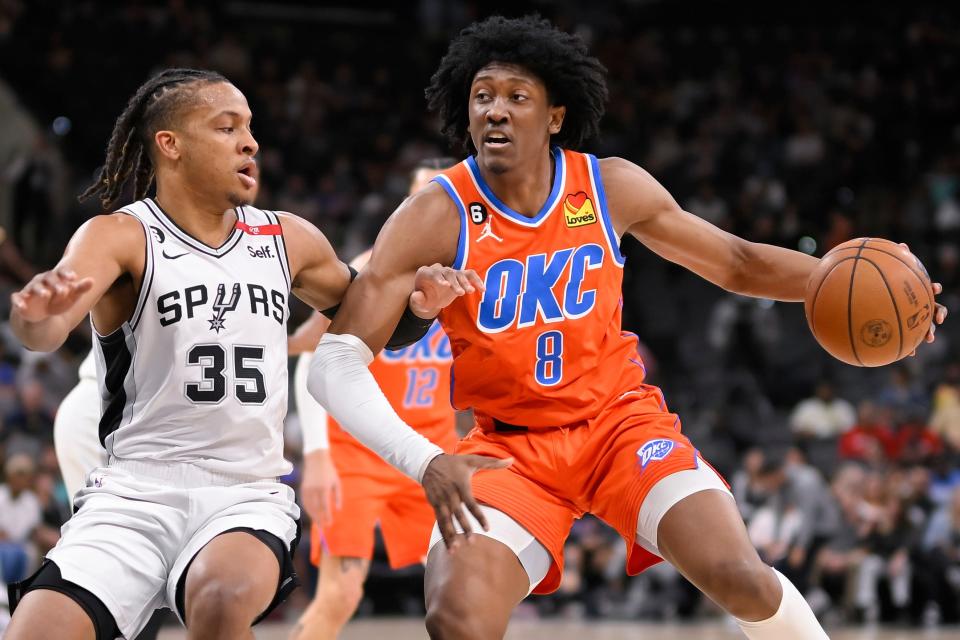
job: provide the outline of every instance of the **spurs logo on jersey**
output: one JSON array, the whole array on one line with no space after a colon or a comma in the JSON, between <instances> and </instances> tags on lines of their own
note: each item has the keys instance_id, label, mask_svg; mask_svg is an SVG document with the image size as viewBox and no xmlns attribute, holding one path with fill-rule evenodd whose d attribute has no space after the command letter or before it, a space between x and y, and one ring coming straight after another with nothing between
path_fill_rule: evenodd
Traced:
<instances>
[{"instance_id":1,"label":"spurs logo on jersey","mask_svg":"<svg viewBox=\"0 0 960 640\"><path fill-rule=\"evenodd\" d=\"M282 457L282 426L287 404L286 328L290 279L281 227L276 214L247 206L235 209L239 224L220 247L207 246L184 232L151 198L134 203L119 210L137 218L143 225L146 242L146 264L134 314L119 329L107 336L98 335L96 348L103 409L99 436L110 454L115 457L190 462L215 471L264 477L285 475L292 468Z\"/></svg>"},{"instance_id":2,"label":"spurs logo on jersey","mask_svg":"<svg viewBox=\"0 0 960 640\"><path fill-rule=\"evenodd\" d=\"M218 333L224 328L224 316L227 312L235 310L239 301L241 287L240 283L234 283L229 301L225 301L225 284L218 284L218 291L216 300L213 305L214 316L208 321L210 324L210 329Z\"/></svg>"},{"instance_id":3,"label":"spurs logo on jersey","mask_svg":"<svg viewBox=\"0 0 960 640\"><path fill-rule=\"evenodd\" d=\"M197 284L170 291L157 297L156 304L161 326L169 326L194 317L199 314L206 313L205 309L209 306L214 316L209 320L210 329L218 332L225 327L224 322L227 312L248 313L270 317L279 324L284 324L288 298L284 292L274 289L268 291L262 285L236 282L232 286L231 297L225 302L225 283L217 284L217 294L211 303L207 284Z\"/></svg>"}]
</instances>

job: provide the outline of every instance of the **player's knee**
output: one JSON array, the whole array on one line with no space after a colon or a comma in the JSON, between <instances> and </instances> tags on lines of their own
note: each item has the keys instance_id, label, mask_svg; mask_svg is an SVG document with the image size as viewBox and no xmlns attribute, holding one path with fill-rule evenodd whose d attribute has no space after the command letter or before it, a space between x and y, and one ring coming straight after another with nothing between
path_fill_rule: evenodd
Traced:
<instances>
[{"instance_id":1,"label":"player's knee","mask_svg":"<svg viewBox=\"0 0 960 640\"><path fill-rule=\"evenodd\" d=\"M781 597L779 581L772 569L758 558L737 559L731 558L716 562L705 579L705 590L711 598L725 610L736 618L750 620L761 620L772 616L778 609Z\"/></svg>"},{"instance_id":2,"label":"player's knee","mask_svg":"<svg viewBox=\"0 0 960 640\"><path fill-rule=\"evenodd\" d=\"M233 581L214 576L202 578L188 593L185 604L187 623L188 628L200 625L209 628L218 627L228 622L234 622L241 618L254 618L257 614L252 608L253 586L246 580Z\"/></svg>"},{"instance_id":3,"label":"player's knee","mask_svg":"<svg viewBox=\"0 0 960 640\"><path fill-rule=\"evenodd\" d=\"M323 596L327 602L327 610L336 612L346 621L350 619L358 607L363 597L363 575L353 575L353 572L339 574L328 588L323 590Z\"/></svg>"},{"instance_id":4,"label":"player's knee","mask_svg":"<svg viewBox=\"0 0 960 640\"><path fill-rule=\"evenodd\" d=\"M476 606L472 606L458 598L442 595L431 598L428 602L425 622L429 637L433 640L472 640L490 637L485 631L483 617Z\"/></svg>"}]
</instances>

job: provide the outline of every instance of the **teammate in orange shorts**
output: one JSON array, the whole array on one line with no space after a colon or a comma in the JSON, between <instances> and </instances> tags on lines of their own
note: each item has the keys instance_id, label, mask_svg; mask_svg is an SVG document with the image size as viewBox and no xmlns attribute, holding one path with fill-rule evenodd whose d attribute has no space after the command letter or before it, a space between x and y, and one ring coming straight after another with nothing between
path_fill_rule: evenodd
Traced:
<instances>
[{"instance_id":1,"label":"teammate in orange shorts","mask_svg":"<svg viewBox=\"0 0 960 640\"><path fill-rule=\"evenodd\" d=\"M426 573L427 628L432 638L502 638L513 607L531 591L542 593L555 589L562 569L562 546L574 519L589 511L613 526L626 540L630 574L665 558L732 616L751 640L815 640L827 637L796 587L757 557L727 486L681 432L679 417L669 411L660 390L646 384L634 337L621 331L622 235L631 234L656 253L735 293L785 301L799 301L817 260L805 254L740 239L683 210L652 176L624 158L601 159L572 150L596 136L606 97L605 70L580 40L535 17L513 20L495 17L467 28L452 43L426 93L449 138L466 146L472 155L404 203L380 233L371 262L352 288L313 357L308 389L352 434L422 483L439 519ZM458 299L439 316L453 348L454 407L475 409L476 426L451 456L411 438L398 450L394 442L410 429L392 412L365 367L404 305L404 285L417 265L437 262L477 271L485 286Z\"/></svg>"},{"instance_id":2,"label":"teammate in orange shorts","mask_svg":"<svg viewBox=\"0 0 960 640\"><path fill-rule=\"evenodd\" d=\"M324 315L316 312L290 337L290 354L300 353L293 388L304 436L305 466L300 498L314 523L311 532L311 561L321 569L314 598L291 635L291 640L333 640L355 612L363 595L363 586L373 553L375 527L379 523L391 567L397 569L426 560L434 513L420 486L397 471L330 420L321 406L307 393L306 382L311 354L330 322ZM449 452L456 444L455 413L449 400L451 344L436 322L419 342L399 351L382 351L369 367L394 408L410 425ZM413 174L410 193L415 193L443 170L457 163L448 157L423 160ZM351 261L352 267L360 271L370 258L369 250Z\"/></svg>"}]
</instances>

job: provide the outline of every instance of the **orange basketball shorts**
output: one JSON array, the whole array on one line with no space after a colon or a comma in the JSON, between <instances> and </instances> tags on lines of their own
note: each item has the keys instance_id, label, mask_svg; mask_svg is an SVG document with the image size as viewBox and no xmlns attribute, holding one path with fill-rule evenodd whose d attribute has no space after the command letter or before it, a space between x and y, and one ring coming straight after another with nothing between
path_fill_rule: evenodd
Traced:
<instances>
[{"instance_id":1,"label":"orange basketball shorts","mask_svg":"<svg viewBox=\"0 0 960 640\"><path fill-rule=\"evenodd\" d=\"M395 569L422 562L426 556L435 516L421 486L394 469L370 451L356 447L335 445L332 449L334 460L340 474L342 490L342 508L334 511L332 524L322 529L315 524L311 531L311 561L316 565L320 563L321 549L332 556L372 559L375 539L375 527L379 523L387 552L390 566Z\"/></svg>"},{"instance_id":2,"label":"orange basketball shorts","mask_svg":"<svg viewBox=\"0 0 960 640\"><path fill-rule=\"evenodd\" d=\"M635 543L638 514L646 495L658 481L673 473L697 467L697 451L681 431L679 416L668 411L660 388L644 385L613 400L596 418L556 428L521 431L492 431L492 420L480 418L477 425L459 444L455 452L516 459L510 468L477 472L473 479L473 492L478 501L506 513L533 534L552 556L553 564L544 580L534 589L534 593L550 593L558 588L563 567L563 547L574 520L586 513L592 513L614 528L623 538L628 548L627 573L634 575L662 560Z\"/></svg>"}]
</instances>

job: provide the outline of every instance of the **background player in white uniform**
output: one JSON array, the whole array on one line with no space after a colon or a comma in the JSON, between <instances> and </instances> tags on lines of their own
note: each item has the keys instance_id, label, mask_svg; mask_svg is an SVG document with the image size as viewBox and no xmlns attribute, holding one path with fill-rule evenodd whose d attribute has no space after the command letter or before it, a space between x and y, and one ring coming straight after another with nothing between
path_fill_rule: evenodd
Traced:
<instances>
[{"instance_id":1,"label":"background player in white uniform","mask_svg":"<svg viewBox=\"0 0 960 640\"><path fill-rule=\"evenodd\" d=\"M156 75L139 88L116 123L100 178L84 195L98 194L108 211L132 177L135 198L143 198L155 175L158 194L86 222L73 237L56 269L39 275L12 297L11 327L28 349L54 351L89 311L94 329L102 407L99 433L110 463L96 470L76 499L78 509L38 574L11 588L13 615L7 639L135 637L156 607L173 607L195 638L253 638L249 626L275 606L295 583L289 553L299 531L292 489L275 481L291 469L282 456L282 422L286 407L286 322L291 291L316 309L330 309L342 299L351 275L318 229L291 214L278 214L249 207L257 192L256 143L249 128L252 116L243 94L218 73L173 68ZM442 305L471 286L468 275L436 267L409 278L415 309L399 314L398 345L418 338Z\"/></svg>"},{"instance_id":2,"label":"background player in white uniform","mask_svg":"<svg viewBox=\"0 0 960 640\"><path fill-rule=\"evenodd\" d=\"M94 351L92 349L81 363L78 373L79 381L60 404L54 421L54 444L58 463L72 509L75 494L85 486L87 477L92 470L107 463L106 451L99 441L98 432L101 410Z\"/></svg>"}]
</instances>

